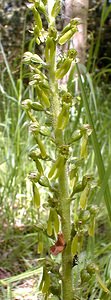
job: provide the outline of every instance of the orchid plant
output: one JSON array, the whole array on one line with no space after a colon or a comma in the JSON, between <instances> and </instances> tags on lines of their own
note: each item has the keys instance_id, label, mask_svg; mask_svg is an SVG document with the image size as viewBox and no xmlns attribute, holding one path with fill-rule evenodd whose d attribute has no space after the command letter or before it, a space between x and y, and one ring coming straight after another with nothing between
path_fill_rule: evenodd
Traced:
<instances>
[{"instance_id":1,"label":"orchid plant","mask_svg":"<svg viewBox=\"0 0 111 300\"><path fill-rule=\"evenodd\" d=\"M32 184L34 204L39 212L37 228L38 228L38 253L43 259L43 273L39 288L44 295L44 299L57 299L70 300L79 299L74 288L73 271L82 248L85 234L94 235L95 218L97 207L87 203L91 192L91 183L94 177L90 174L82 175L82 167L86 160L88 154L87 150L88 138L92 130L88 124L81 125L75 130L70 125L74 109L76 110L77 99L69 91L66 86L61 84L63 78L70 70L71 66L77 63L76 58L77 54L75 49L70 49L58 58L57 49L69 41L77 31L78 22L74 19L70 20L69 24L64 27L61 33L58 33L56 29L56 18L60 11L61 7L61 0L29 0L28 8L32 10L34 17L33 34L36 45L42 44L45 50L41 58L38 53L25 52L23 58L23 63L29 65L30 73L29 85L33 87L34 95L34 99L23 99L22 106L25 110L29 119L29 126L35 141L35 145L29 155L36 165L36 170L32 171L29 175ZM90 280L92 274L96 274L99 282L100 280L98 268L95 264L90 264L83 268L80 275L81 281ZM39 187L41 186L46 189L46 199L42 203ZM79 143L79 152L77 157L75 157L74 148L77 143ZM43 27L42 13L46 19L48 25L47 29ZM44 223L41 221L43 214L41 210L42 205L46 211Z\"/></svg>"}]
</instances>

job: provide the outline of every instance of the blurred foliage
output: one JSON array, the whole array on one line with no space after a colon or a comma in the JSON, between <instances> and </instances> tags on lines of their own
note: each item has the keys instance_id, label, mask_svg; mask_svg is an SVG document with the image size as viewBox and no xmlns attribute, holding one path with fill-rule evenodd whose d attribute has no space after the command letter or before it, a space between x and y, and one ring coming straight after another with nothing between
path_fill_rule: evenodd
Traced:
<instances>
[{"instance_id":1,"label":"blurred foliage","mask_svg":"<svg viewBox=\"0 0 111 300\"><path fill-rule=\"evenodd\" d=\"M95 48L98 41L99 36L100 34L100 43L98 51L97 63L96 67L98 68L96 69L102 69L100 68L104 67L110 63L111 51L110 34L111 36L111 2L110 0L104 1L106 0L100 0L96 1L89 1L89 5L90 5L89 9L88 18L88 51L90 47L93 42L93 49ZM107 17L103 23L103 25L100 23L102 23L101 20L103 11L104 11L104 15L107 14ZM94 58L94 57L95 56L91 57ZM94 70L97 71L99 70ZM107 13L108 11L108 15Z\"/></svg>"},{"instance_id":2,"label":"blurred foliage","mask_svg":"<svg viewBox=\"0 0 111 300\"><path fill-rule=\"evenodd\" d=\"M5 0L7 1L2 0L0 6L0 17L1 25L0 23L1 31L1 40L6 54L9 62L11 65L16 60L20 59L21 55L22 42L23 38L23 34L25 34L25 45L26 49L27 49L31 41L32 37L31 33L33 21L33 16L32 12L27 9L26 2L23 0L10 0L12 1ZM57 30L61 30L63 26L63 16L62 18L60 13L57 19ZM45 19L43 15L42 16L43 22L44 22L46 27L47 27L46 19ZM0 55L0 61L2 64L3 60L2 55ZM64 8L64 4L63 2L63 6Z\"/></svg>"},{"instance_id":3,"label":"blurred foliage","mask_svg":"<svg viewBox=\"0 0 111 300\"><path fill-rule=\"evenodd\" d=\"M27 10L26 3L24 0L1 0L0 10L1 30L1 38L4 49L10 64L16 59L20 59L21 51L21 42L23 39L23 31L25 26L25 45L26 49L27 49L32 37L30 32L32 28L33 18L32 13ZM101 14L104 2L103 0L89 0L88 27L88 50L91 44L92 34L94 39L94 43L95 45L98 38L98 33L99 31ZM101 44L99 51L98 67L100 68L104 66L104 65L108 63L108 57L110 57L111 49L110 37L111 27L111 13L109 13L108 17L102 29ZM62 8L57 20L58 25L56 29L61 30L63 26L65 1L62 0ZM110 4L110 0L107 0L107 8ZM0 62L3 62L2 56L0 54ZM101 59L102 56L102 61Z\"/></svg>"},{"instance_id":4,"label":"blurred foliage","mask_svg":"<svg viewBox=\"0 0 111 300\"><path fill-rule=\"evenodd\" d=\"M11 0L13 1L2 1L0 10L1 30L1 38L5 51L11 59L13 59L14 56L18 55L18 48L20 51L20 47L22 38L24 23L24 21L26 13L26 8L25 1L20 1L14 0L16 1ZM27 21L27 25L28 27L28 23Z\"/></svg>"}]
</instances>

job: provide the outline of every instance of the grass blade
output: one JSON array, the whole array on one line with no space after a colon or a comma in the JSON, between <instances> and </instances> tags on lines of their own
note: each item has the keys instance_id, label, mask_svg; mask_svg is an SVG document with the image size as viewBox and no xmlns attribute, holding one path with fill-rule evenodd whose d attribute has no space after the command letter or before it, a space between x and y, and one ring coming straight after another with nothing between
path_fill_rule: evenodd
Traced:
<instances>
[{"instance_id":1,"label":"grass blade","mask_svg":"<svg viewBox=\"0 0 111 300\"><path fill-rule=\"evenodd\" d=\"M84 106L86 110L86 114L88 121L91 126L93 130L91 136L92 143L95 155L96 162L98 170L99 178L100 178L100 182L102 183L105 173L105 169L101 153L100 148L97 137L91 113L88 102L86 93L85 92L84 85L83 85L80 72L79 67L80 66L76 65L77 69L77 71L79 78L79 84L81 92L81 94L83 101ZM104 198L108 213L111 222L111 199L109 187L108 183L107 181L106 187L104 191Z\"/></svg>"},{"instance_id":2,"label":"grass blade","mask_svg":"<svg viewBox=\"0 0 111 300\"><path fill-rule=\"evenodd\" d=\"M13 89L17 98L18 98L18 94L15 83L13 79L9 65L7 59L2 45L0 41L0 46L1 52L3 56L4 60L7 70L11 83L13 87Z\"/></svg>"},{"instance_id":3,"label":"grass blade","mask_svg":"<svg viewBox=\"0 0 111 300\"><path fill-rule=\"evenodd\" d=\"M30 277L37 275L42 273L43 268L42 267L38 267L40 268L34 270L30 270L15 276L13 276L9 278L0 280L0 282L3 286L7 286L12 283L22 280L23 280Z\"/></svg>"},{"instance_id":4,"label":"grass blade","mask_svg":"<svg viewBox=\"0 0 111 300\"><path fill-rule=\"evenodd\" d=\"M102 182L101 187L97 195L97 199L101 199L104 193L109 179L111 175L111 161L109 161L109 164L107 169L104 175L103 181Z\"/></svg>"}]
</instances>

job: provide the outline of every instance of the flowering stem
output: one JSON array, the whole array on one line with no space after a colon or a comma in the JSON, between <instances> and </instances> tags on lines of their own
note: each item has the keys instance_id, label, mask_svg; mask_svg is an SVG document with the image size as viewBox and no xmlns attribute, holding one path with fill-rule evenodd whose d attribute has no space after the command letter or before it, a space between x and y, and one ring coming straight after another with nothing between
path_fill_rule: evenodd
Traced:
<instances>
[{"instance_id":1,"label":"flowering stem","mask_svg":"<svg viewBox=\"0 0 111 300\"><path fill-rule=\"evenodd\" d=\"M62 232L64 236L66 246L62 254L62 292L63 300L72 300L73 298L72 277L72 267L71 246L71 228L70 211L69 190L68 182L67 169L67 162L65 162L63 166L58 179L59 199L61 210L61 222ZM52 92L51 103L52 119L55 138L55 142L57 146L58 147L62 147L64 144L64 138L62 130L57 128L57 122L58 116L60 112L60 103L58 89L58 85L57 81L55 77L56 67L56 46L55 48L55 52L53 56L53 64L50 65L49 70L49 74L50 88ZM50 25L54 25L54 20L50 19L50 24ZM50 1L48 1L48 6L50 5ZM50 18L50 14L49 17Z\"/></svg>"}]
</instances>

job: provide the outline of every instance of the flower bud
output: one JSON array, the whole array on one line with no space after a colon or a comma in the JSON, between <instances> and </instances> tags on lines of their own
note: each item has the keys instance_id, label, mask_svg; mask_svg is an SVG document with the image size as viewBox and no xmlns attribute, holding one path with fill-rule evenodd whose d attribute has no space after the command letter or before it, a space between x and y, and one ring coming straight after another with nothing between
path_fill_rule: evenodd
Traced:
<instances>
[{"instance_id":1,"label":"flower bud","mask_svg":"<svg viewBox=\"0 0 111 300\"><path fill-rule=\"evenodd\" d=\"M67 106L63 105L62 109L59 115L58 114L57 127L59 129L63 129L61 130L65 129L66 125L67 126L69 119L69 112L67 108Z\"/></svg>"},{"instance_id":2,"label":"flower bud","mask_svg":"<svg viewBox=\"0 0 111 300\"><path fill-rule=\"evenodd\" d=\"M53 209L53 221L54 229L56 233L57 235L59 231L59 218L57 213L55 209Z\"/></svg>"},{"instance_id":3,"label":"flower bud","mask_svg":"<svg viewBox=\"0 0 111 300\"><path fill-rule=\"evenodd\" d=\"M31 53L31 52L28 51L24 53L23 58L23 62L26 63L32 63L30 62L38 63L39 65L39 63L44 65L45 64L43 60L41 59L39 55Z\"/></svg>"},{"instance_id":4,"label":"flower bud","mask_svg":"<svg viewBox=\"0 0 111 300\"><path fill-rule=\"evenodd\" d=\"M25 52L23 56L23 62L26 63L30 63L31 61L32 53L28 51L29 52Z\"/></svg>"},{"instance_id":5,"label":"flower bud","mask_svg":"<svg viewBox=\"0 0 111 300\"><path fill-rule=\"evenodd\" d=\"M39 173L35 171L33 172L31 172L28 177L32 182L38 182L38 181L40 177L40 173Z\"/></svg>"},{"instance_id":6,"label":"flower bud","mask_svg":"<svg viewBox=\"0 0 111 300\"><path fill-rule=\"evenodd\" d=\"M68 40L70 40L72 36L73 36L76 31L77 33L77 28L75 27L76 28L72 28L63 34L59 39L58 43L61 45L65 44Z\"/></svg>"},{"instance_id":7,"label":"flower bud","mask_svg":"<svg viewBox=\"0 0 111 300\"><path fill-rule=\"evenodd\" d=\"M82 137L82 132L81 134L80 130L78 130L72 134L71 138L68 143L71 144L81 139Z\"/></svg>"},{"instance_id":8,"label":"flower bud","mask_svg":"<svg viewBox=\"0 0 111 300\"><path fill-rule=\"evenodd\" d=\"M43 30L42 29L42 21L39 13L35 7L33 7L33 11L36 25L38 26L39 31Z\"/></svg>"},{"instance_id":9,"label":"flower bud","mask_svg":"<svg viewBox=\"0 0 111 300\"><path fill-rule=\"evenodd\" d=\"M39 132L40 126L38 122L33 122L30 124L30 128L29 128L31 132L35 134L36 136Z\"/></svg>"},{"instance_id":10,"label":"flower bud","mask_svg":"<svg viewBox=\"0 0 111 300\"><path fill-rule=\"evenodd\" d=\"M58 166L60 162L60 157L59 157L52 166L49 172L48 177L51 178L54 176L57 171Z\"/></svg>"},{"instance_id":11,"label":"flower bud","mask_svg":"<svg viewBox=\"0 0 111 300\"><path fill-rule=\"evenodd\" d=\"M92 236L93 238L95 231L95 219L93 216L90 221L89 228L88 227L88 232L89 236Z\"/></svg>"},{"instance_id":12,"label":"flower bud","mask_svg":"<svg viewBox=\"0 0 111 300\"><path fill-rule=\"evenodd\" d=\"M79 219L83 222L81 223L86 224L90 219L90 212L87 210L83 211L82 209L80 212Z\"/></svg>"},{"instance_id":13,"label":"flower bud","mask_svg":"<svg viewBox=\"0 0 111 300\"><path fill-rule=\"evenodd\" d=\"M37 90L38 97L40 100L42 104L45 108L49 108L50 107L50 103L49 98L46 93L45 93L43 89L41 89L37 84L36 88L36 92Z\"/></svg>"},{"instance_id":14,"label":"flower bud","mask_svg":"<svg viewBox=\"0 0 111 300\"><path fill-rule=\"evenodd\" d=\"M91 264L88 264L86 268L87 272L91 275L99 271L99 269L97 265L93 263L89 263Z\"/></svg>"},{"instance_id":15,"label":"flower bud","mask_svg":"<svg viewBox=\"0 0 111 300\"><path fill-rule=\"evenodd\" d=\"M40 206L40 194L37 186L33 181L33 199L34 203L38 209Z\"/></svg>"},{"instance_id":16,"label":"flower bud","mask_svg":"<svg viewBox=\"0 0 111 300\"><path fill-rule=\"evenodd\" d=\"M45 54L46 62L49 63L50 63L53 57L55 49L55 45L53 39L50 37L48 37L46 41Z\"/></svg>"},{"instance_id":17,"label":"flower bud","mask_svg":"<svg viewBox=\"0 0 111 300\"><path fill-rule=\"evenodd\" d=\"M45 176L41 176L38 182L39 182L40 185L46 187L50 187L49 181L47 177Z\"/></svg>"},{"instance_id":18,"label":"flower bud","mask_svg":"<svg viewBox=\"0 0 111 300\"><path fill-rule=\"evenodd\" d=\"M47 228L47 233L50 237L51 236L53 232L53 229L52 218L53 220L52 215L52 209L50 209L49 218L48 217Z\"/></svg>"},{"instance_id":19,"label":"flower bud","mask_svg":"<svg viewBox=\"0 0 111 300\"><path fill-rule=\"evenodd\" d=\"M44 109L42 105L38 102L32 102L31 104L31 108L36 111L43 111Z\"/></svg>"},{"instance_id":20,"label":"flower bud","mask_svg":"<svg viewBox=\"0 0 111 300\"><path fill-rule=\"evenodd\" d=\"M82 192L80 198L80 207L83 209L85 209L87 204L87 200L89 195L90 188L88 183Z\"/></svg>"},{"instance_id":21,"label":"flower bud","mask_svg":"<svg viewBox=\"0 0 111 300\"><path fill-rule=\"evenodd\" d=\"M39 36L39 29L37 25L35 25L34 30L34 34L35 38L38 38Z\"/></svg>"},{"instance_id":22,"label":"flower bud","mask_svg":"<svg viewBox=\"0 0 111 300\"><path fill-rule=\"evenodd\" d=\"M39 8L40 12L42 12L45 16L47 13L46 14L45 2L47 3L47 0L46 1L44 0L45 1L42 0L43 1L39 0L35 0L35 7L38 8Z\"/></svg>"},{"instance_id":23,"label":"flower bud","mask_svg":"<svg viewBox=\"0 0 111 300\"><path fill-rule=\"evenodd\" d=\"M36 63L37 63L40 64L38 63L45 65L44 61L40 58L40 56L36 54L32 54L31 58L31 62Z\"/></svg>"},{"instance_id":24,"label":"flower bud","mask_svg":"<svg viewBox=\"0 0 111 300\"><path fill-rule=\"evenodd\" d=\"M56 74L56 78L58 79L62 79L69 70L71 66L72 61L73 60L67 57L63 62L60 67L60 68L57 69Z\"/></svg>"},{"instance_id":25,"label":"flower bud","mask_svg":"<svg viewBox=\"0 0 111 300\"><path fill-rule=\"evenodd\" d=\"M68 158L69 152L69 146L67 145L62 144L64 145L59 146L59 153L66 158Z\"/></svg>"},{"instance_id":26,"label":"flower bud","mask_svg":"<svg viewBox=\"0 0 111 300\"><path fill-rule=\"evenodd\" d=\"M77 253L78 251L78 235L76 234L73 239L72 241L71 248L71 252L74 257Z\"/></svg>"},{"instance_id":27,"label":"flower bud","mask_svg":"<svg viewBox=\"0 0 111 300\"><path fill-rule=\"evenodd\" d=\"M62 35L68 31L72 28L76 26L79 24L77 20L73 19L71 19L71 20L63 29L61 33L61 35ZM76 28L76 30L78 30L77 27Z\"/></svg>"},{"instance_id":28,"label":"flower bud","mask_svg":"<svg viewBox=\"0 0 111 300\"><path fill-rule=\"evenodd\" d=\"M95 216L98 212L99 209L97 205L91 205L91 208L90 206L89 210L92 216Z\"/></svg>"},{"instance_id":29,"label":"flower bud","mask_svg":"<svg viewBox=\"0 0 111 300\"><path fill-rule=\"evenodd\" d=\"M26 110L30 110L31 109L32 101L29 99L24 99L26 100L22 101L22 108Z\"/></svg>"},{"instance_id":30,"label":"flower bud","mask_svg":"<svg viewBox=\"0 0 111 300\"><path fill-rule=\"evenodd\" d=\"M77 51L74 49L69 49L67 54L67 58L68 56L69 58L74 60L77 54Z\"/></svg>"},{"instance_id":31,"label":"flower bud","mask_svg":"<svg viewBox=\"0 0 111 300\"><path fill-rule=\"evenodd\" d=\"M55 17L59 14L61 6L60 5L60 0L56 0L56 2L55 2L51 12L51 16L55 18L57 18Z\"/></svg>"},{"instance_id":32,"label":"flower bud","mask_svg":"<svg viewBox=\"0 0 111 300\"><path fill-rule=\"evenodd\" d=\"M64 102L68 104L71 104L72 102L73 97L72 96L69 92L64 92L62 96L62 102Z\"/></svg>"},{"instance_id":33,"label":"flower bud","mask_svg":"<svg viewBox=\"0 0 111 300\"><path fill-rule=\"evenodd\" d=\"M41 126L40 130L40 134L44 136L48 136L48 138L51 134L50 130L44 126Z\"/></svg>"},{"instance_id":34,"label":"flower bud","mask_svg":"<svg viewBox=\"0 0 111 300\"><path fill-rule=\"evenodd\" d=\"M43 168L41 162L37 159L35 160L36 164L36 167L38 171L42 176L43 174Z\"/></svg>"},{"instance_id":35,"label":"flower bud","mask_svg":"<svg viewBox=\"0 0 111 300\"><path fill-rule=\"evenodd\" d=\"M54 40L56 40L57 36L57 31L55 27L56 26L52 26L52 24L49 28L49 37L50 37Z\"/></svg>"},{"instance_id":36,"label":"flower bud","mask_svg":"<svg viewBox=\"0 0 111 300\"><path fill-rule=\"evenodd\" d=\"M56 179L57 178L58 178L62 171L63 165L64 167L65 159L63 155L60 155L53 165L52 166L48 175L49 178L53 178L52 177Z\"/></svg>"},{"instance_id":37,"label":"flower bud","mask_svg":"<svg viewBox=\"0 0 111 300\"><path fill-rule=\"evenodd\" d=\"M38 149L30 151L29 156L32 160L36 161L38 158L40 154L40 151Z\"/></svg>"},{"instance_id":38,"label":"flower bud","mask_svg":"<svg viewBox=\"0 0 111 300\"><path fill-rule=\"evenodd\" d=\"M88 270L82 269L80 274L81 278L81 282L84 283L85 282L89 282L90 278L91 278L89 273L86 271Z\"/></svg>"},{"instance_id":39,"label":"flower bud","mask_svg":"<svg viewBox=\"0 0 111 300\"><path fill-rule=\"evenodd\" d=\"M46 150L44 144L43 144L41 139L37 136L36 141L40 149L42 158L45 159L47 156Z\"/></svg>"},{"instance_id":40,"label":"flower bud","mask_svg":"<svg viewBox=\"0 0 111 300\"><path fill-rule=\"evenodd\" d=\"M86 136L90 136L92 132L92 127L88 124L83 124L80 129L82 133L88 135Z\"/></svg>"},{"instance_id":41,"label":"flower bud","mask_svg":"<svg viewBox=\"0 0 111 300\"><path fill-rule=\"evenodd\" d=\"M46 5L47 4L47 0L42 0L43 4Z\"/></svg>"},{"instance_id":42,"label":"flower bud","mask_svg":"<svg viewBox=\"0 0 111 300\"><path fill-rule=\"evenodd\" d=\"M81 158L85 158L83 159L87 158L87 147L88 137L85 133L82 138L81 147L80 154Z\"/></svg>"}]
</instances>

